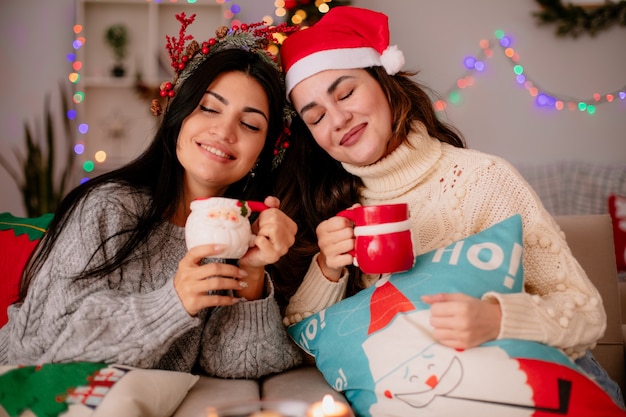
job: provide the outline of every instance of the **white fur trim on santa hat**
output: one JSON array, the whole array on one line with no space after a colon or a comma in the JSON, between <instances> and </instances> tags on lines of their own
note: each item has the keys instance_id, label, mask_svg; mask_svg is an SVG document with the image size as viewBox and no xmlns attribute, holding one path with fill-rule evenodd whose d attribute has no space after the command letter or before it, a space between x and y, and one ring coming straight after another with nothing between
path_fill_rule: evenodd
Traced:
<instances>
[{"instance_id":1,"label":"white fur trim on santa hat","mask_svg":"<svg viewBox=\"0 0 626 417\"><path fill-rule=\"evenodd\" d=\"M403 53L396 45L392 45L387 47L383 52L380 59L382 64L386 71L390 75L394 75L400 71L404 67L405 59Z\"/></svg>"},{"instance_id":2,"label":"white fur trim on santa hat","mask_svg":"<svg viewBox=\"0 0 626 417\"><path fill-rule=\"evenodd\" d=\"M367 47L362 48L340 49L325 50L311 54L294 63L288 71L285 78L287 97L296 85L305 79L322 71L334 69L347 69L364 68L384 65L381 61L381 56L375 49Z\"/></svg>"}]
</instances>

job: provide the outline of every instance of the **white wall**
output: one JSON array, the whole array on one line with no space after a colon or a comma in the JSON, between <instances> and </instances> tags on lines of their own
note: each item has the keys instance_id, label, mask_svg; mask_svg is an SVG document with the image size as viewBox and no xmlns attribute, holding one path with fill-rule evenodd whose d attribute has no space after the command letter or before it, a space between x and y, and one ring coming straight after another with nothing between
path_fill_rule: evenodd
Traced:
<instances>
[{"instance_id":1,"label":"white wall","mask_svg":"<svg viewBox=\"0 0 626 417\"><path fill-rule=\"evenodd\" d=\"M586 35L576 38L556 38L553 26L538 26L531 12L541 10L534 0L503 1L499 0L395 0L391 1L353 0L353 5L382 11L389 16L392 41L404 51L408 68L421 70L416 79L444 95L464 73L462 58L480 53L479 40L494 39L493 32L500 29L514 37L514 47L527 74L542 88L556 94L576 98L590 98L595 92L606 93L620 88L626 92L626 28L614 27L593 37ZM601 163L626 163L626 102L599 105L595 115L573 111L547 111L536 108L529 94L515 84L511 65L498 46L492 59L487 60L488 70L476 76L474 86L461 91L462 103L457 106L448 106L447 118L464 133L470 147L500 155L515 163L538 163L561 160L580 160Z\"/></svg>"},{"instance_id":2,"label":"white wall","mask_svg":"<svg viewBox=\"0 0 626 417\"><path fill-rule=\"evenodd\" d=\"M68 74L72 71L71 64L66 58L67 54L73 52L72 43L75 38L72 28L75 23L75 0L69 0L0 0L0 51L5 59L1 71L2 87L0 95L0 153L7 159L15 160L14 149L23 155L25 151L24 146L24 122L27 121L34 125L36 118L42 118L44 95L50 94L52 107L59 106L58 83L70 85ZM6 171L0 166L0 212L8 211L19 216L27 215L21 201L21 195L16 184ZM273 0L239 0L242 11L237 17L245 21L259 21L267 14L274 14ZM19 170L18 161L14 161L15 170ZM215 0L197 0L201 2L211 2ZM60 116L54 119L60 121Z\"/></svg>"},{"instance_id":3,"label":"white wall","mask_svg":"<svg viewBox=\"0 0 626 417\"><path fill-rule=\"evenodd\" d=\"M444 95L463 73L462 60L465 55L479 53L479 40L486 38L492 39L495 29L503 29L515 39L513 46L519 54L527 73L544 89L566 96L586 98L596 92L605 93L626 85L625 28L616 27L593 38L585 35L577 39L555 37L552 26L538 27L531 13L539 8L534 0L427 0L353 0L353 5L383 11L390 16L392 39L405 53L408 68L420 69L419 80ZM579 160L602 163L626 163L626 102L599 105L595 115L571 111L551 112L536 109L529 95L514 84L511 65L497 48L493 59L487 60L488 70L477 77L474 87L462 91L462 104L447 109L448 119L462 130L471 147L503 156L515 163ZM0 51L4 59L0 100L0 153L13 159L12 148L17 146L23 153L23 122L42 115L44 94L52 94L52 104L58 103L57 84L66 80L71 68L64 55L72 51L74 12L74 0L0 1ZM0 210L25 215L17 187L5 171L0 168ZM242 20L254 21L273 11L273 0L240 0Z\"/></svg>"},{"instance_id":4,"label":"white wall","mask_svg":"<svg viewBox=\"0 0 626 417\"><path fill-rule=\"evenodd\" d=\"M60 107L59 83L70 83L67 77L71 70L71 65L66 58L66 54L72 52L72 43L74 36L72 29L75 22L73 0L29 0L25 1L0 1L0 56L4 56L4 63L0 72L2 83L0 98L0 151L5 159L15 160L14 147L20 154L25 155L24 140L24 121L34 126L36 119L42 120L44 109L44 95L50 94L51 107ZM24 217L25 213L17 185L1 166L0 168L0 212L8 211ZM15 170L20 169L15 161Z\"/></svg>"}]
</instances>

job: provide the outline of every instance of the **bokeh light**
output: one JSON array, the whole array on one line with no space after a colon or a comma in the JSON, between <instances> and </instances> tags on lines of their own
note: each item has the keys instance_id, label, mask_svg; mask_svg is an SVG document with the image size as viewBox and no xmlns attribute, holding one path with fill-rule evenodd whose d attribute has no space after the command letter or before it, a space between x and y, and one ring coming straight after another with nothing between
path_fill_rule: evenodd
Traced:
<instances>
[{"instance_id":1,"label":"bokeh light","mask_svg":"<svg viewBox=\"0 0 626 417\"><path fill-rule=\"evenodd\" d=\"M95 153L94 158L97 161L95 162L101 163L105 162L107 158L107 154L105 151L101 150Z\"/></svg>"},{"instance_id":2,"label":"bokeh light","mask_svg":"<svg viewBox=\"0 0 626 417\"><path fill-rule=\"evenodd\" d=\"M449 102L453 104L456 104L460 103L461 100L460 95L458 91L454 91L449 94Z\"/></svg>"},{"instance_id":3,"label":"bokeh light","mask_svg":"<svg viewBox=\"0 0 626 417\"><path fill-rule=\"evenodd\" d=\"M81 103L84 99L84 93L80 91L77 91L73 96L73 100L75 104Z\"/></svg>"},{"instance_id":4,"label":"bokeh light","mask_svg":"<svg viewBox=\"0 0 626 417\"><path fill-rule=\"evenodd\" d=\"M473 69L476 62L476 60L473 56L469 56L464 59L464 66L468 69Z\"/></svg>"},{"instance_id":5,"label":"bokeh light","mask_svg":"<svg viewBox=\"0 0 626 417\"><path fill-rule=\"evenodd\" d=\"M88 160L83 163L83 170L88 173L93 171L95 169L95 165L93 161L89 160Z\"/></svg>"},{"instance_id":6,"label":"bokeh light","mask_svg":"<svg viewBox=\"0 0 626 417\"><path fill-rule=\"evenodd\" d=\"M438 111L442 111L446 109L447 107L447 105L445 101L443 100L437 100L434 104L435 110Z\"/></svg>"}]
</instances>

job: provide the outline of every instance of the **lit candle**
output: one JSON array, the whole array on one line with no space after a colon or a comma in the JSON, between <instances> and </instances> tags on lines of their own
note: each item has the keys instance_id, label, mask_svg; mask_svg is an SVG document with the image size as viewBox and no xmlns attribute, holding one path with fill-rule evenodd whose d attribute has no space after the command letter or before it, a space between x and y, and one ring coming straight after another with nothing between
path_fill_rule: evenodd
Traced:
<instances>
[{"instance_id":1,"label":"lit candle","mask_svg":"<svg viewBox=\"0 0 626 417\"><path fill-rule=\"evenodd\" d=\"M307 411L306 417L355 417L349 406L344 403L334 401L333 396L326 394L322 401L314 403Z\"/></svg>"}]
</instances>

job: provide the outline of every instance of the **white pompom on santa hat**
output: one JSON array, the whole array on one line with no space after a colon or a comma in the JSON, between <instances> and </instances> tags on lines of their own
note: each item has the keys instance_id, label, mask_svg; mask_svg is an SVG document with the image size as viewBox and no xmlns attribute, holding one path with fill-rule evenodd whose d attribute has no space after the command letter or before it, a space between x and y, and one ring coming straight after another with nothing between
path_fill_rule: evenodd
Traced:
<instances>
[{"instance_id":1,"label":"white pompom on santa hat","mask_svg":"<svg viewBox=\"0 0 626 417\"><path fill-rule=\"evenodd\" d=\"M303 80L322 71L334 69L352 69L382 66L390 76L401 70L405 62L403 53L395 45L389 46L389 37L388 17L382 13L366 9L349 6L339 6L333 8L313 26L294 33L285 39L280 51L281 60L285 73L287 96L296 85Z\"/></svg>"}]
</instances>

